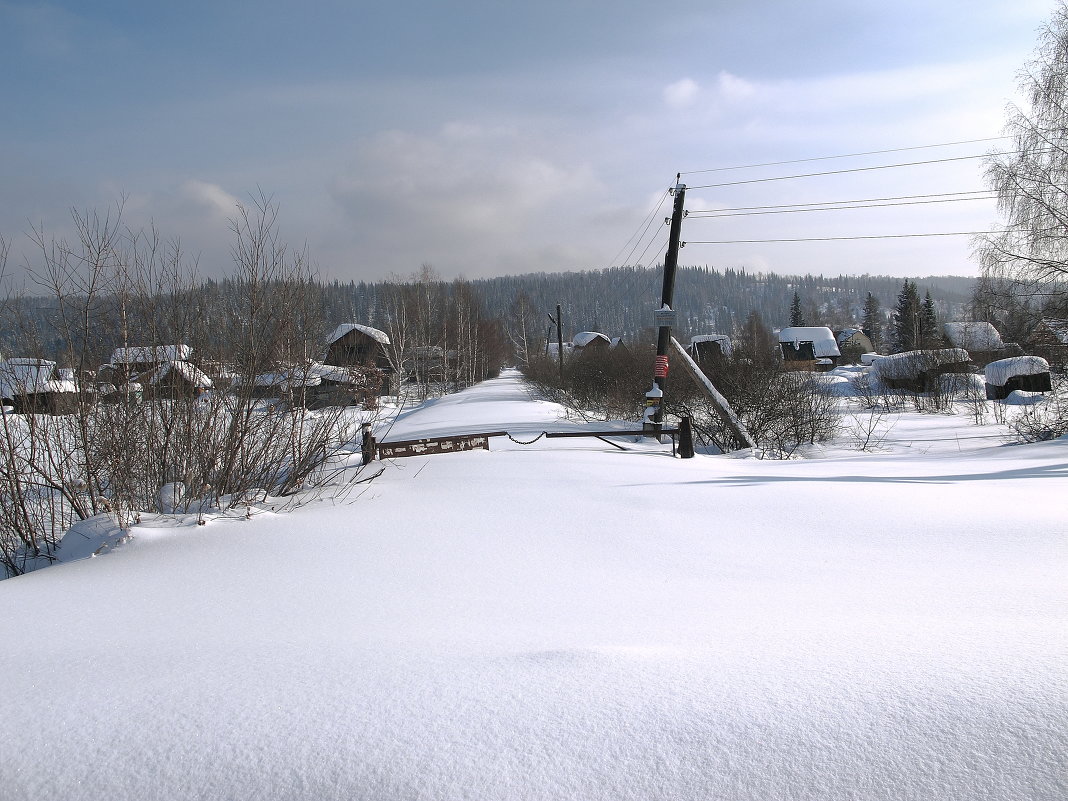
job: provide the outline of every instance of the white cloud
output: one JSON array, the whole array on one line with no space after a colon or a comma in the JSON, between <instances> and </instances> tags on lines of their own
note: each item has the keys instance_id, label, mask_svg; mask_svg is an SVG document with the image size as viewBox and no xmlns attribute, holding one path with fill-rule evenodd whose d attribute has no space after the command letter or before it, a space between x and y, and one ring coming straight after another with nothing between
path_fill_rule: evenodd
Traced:
<instances>
[{"instance_id":1,"label":"white cloud","mask_svg":"<svg viewBox=\"0 0 1068 801\"><path fill-rule=\"evenodd\" d=\"M180 196L204 209L228 219L233 217L239 204L238 199L216 184L195 179L191 179L184 182L180 189Z\"/></svg>"},{"instance_id":2,"label":"white cloud","mask_svg":"<svg viewBox=\"0 0 1068 801\"><path fill-rule=\"evenodd\" d=\"M747 98L751 96L755 93L757 88L755 84L749 81L722 70L717 77L717 86L721 95L726 99L731 100L738 100Z\"/></svg>"},{"instance_id":3,"label":"white cloud","mask_svg":"<svg viewBox=\"0 0 1068 801\"><path fill-rule=\"evenodd\" d=\"M689 78L684 78L674 83L670 84L663 89L663 99L668 106L674 109L686 108L694 103L700 90L699 85L693 80Z\"/></svg>"}]
</instances>

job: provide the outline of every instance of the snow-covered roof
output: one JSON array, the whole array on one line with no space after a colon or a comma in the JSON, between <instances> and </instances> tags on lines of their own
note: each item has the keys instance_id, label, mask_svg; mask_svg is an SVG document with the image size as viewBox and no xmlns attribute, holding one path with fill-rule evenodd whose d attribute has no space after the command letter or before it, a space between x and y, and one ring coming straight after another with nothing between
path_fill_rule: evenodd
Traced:
<instances>
[{"instance_id":1,"label":"snow-covered roof","mask_svg":"<svg viewBox=\"0 0 1068 801\"><path fill-rule=\"evenodd\" d=\"M1068 320L1055 318L1043 318L1043 321L1052 334L1061 344L1068 345Z\"/></svg>"},{"instance_id":2,"label":"snow-covered roof","mask_svg":"<svg viewBox=\"0 0 1068 801\"><path fill-rule=\"evenodd\" d=\"M390 339L386 333L378 329L364 325L352 323L344 323L338 325L334 330L327 338L327 344L332 344L344 336L354 331L358 331L384 345L390 345Z\"/></svg>"},{"instance_id":3,"label":"snow-covered roof","mask_svg":"<svg viewBox=\"0 0 1068 801\"><path fill-rule=\"evenodd\" d=\"M970 357L967 351L961 348L949 348L911 351L873 358L872 367L879 377L887 379L908 379L940 366L969 362Z\"/></svg>"},{"instance_id":4,"label":"snow-covered roof","mask_svg":"<svg viewBox=\"0 0 1068 801\"><path fill-rule=\"evenodd\" d=\"M316 370L312 369L312 365L303 364L281 369L275 372L261 374L254 377L252 385L260 387L275 387L286 389L321 385L322 375Z\"/></svg>"},{"instance_id":5,"label":"snow-covered roof","mask_svg":"<svg viewBox=\"0 0 1068 801\"><path fill-rule=\"evenodd\" d=\"M978 351L991 351L1006 347L1000 335L990 322L946 322L942 328L947 341L954 347Z\"/></svg>"},{"instance_id":6,"label":"snow-covered roof","mask_svg":"<svg viewBox=\"0 0 1068 801\"><path fill-rule=\"evenodd\" d=\"M179 374L194 387L212 388L212 380L202 371L194 365L185 361L170 361L155 369L149 374L141 374L140 378L153 385L160 383L168 374L173 371Z\"/></svg>"},{"instance_id":7,"label":"snow-covered roof","mask_svg":"<svg viewBox=\"0 0 1068 801\"><path fill-rule=\"evenodd\" d=\"M986 383L998 386L1004 386L1013 376L1035 375L1050 372L1049 363L1045 359L1034 356L1018 356L994 361L987 364L984 370Z\"/></svg>"},{"instance_id":8,"label":"snow-covered roof","mask_svg":"<svg viewBox=\"0 0 1068 801\"><path fill-rule=\"evenodd\" d=\"M611 346L611 340L607 335L597 332L586 331L578 333L574 335L572 342L574 346L580 348L585 347L595 341L600 340Z\"/></svg>"},{"instance_id":9,"label":"snow-covered roof","mask_svg":"<svg viewBox=\"0 0 1068 801\"><path fill-rule=\"evenodd\" d=\"M834 335L829 327L795 327L782 328L778 333L778 342L783 343L788 343L797 348L800 343L812 343L815 358L837 357L841 355Z\"/></svg>"},{"instance_id":10,"label":"snow-covered roof","mask_svg":"<svg viewBox=\"0 0 1068 801\"><path fill-rule=\"evenodd\" d=\"M116 348L113 352L111 359L111 364L137 364L171 362L188 360L192 354L192 348L185 345L159 345L155 346L139 346Z\"/></svg>"},{"instance_id":11,"label":"snow-covered roof","mask_svg":"<svg viewBox=\"0 0 1068 801\"><path fill-rule=\"evenodd\" d=\"M77 387L74 381L55 378L56 362L47 360L27 358L13 358L0 363L0 396L10 398L19 395L53 392L77 392Z\"/></svg>"}]
</instances>

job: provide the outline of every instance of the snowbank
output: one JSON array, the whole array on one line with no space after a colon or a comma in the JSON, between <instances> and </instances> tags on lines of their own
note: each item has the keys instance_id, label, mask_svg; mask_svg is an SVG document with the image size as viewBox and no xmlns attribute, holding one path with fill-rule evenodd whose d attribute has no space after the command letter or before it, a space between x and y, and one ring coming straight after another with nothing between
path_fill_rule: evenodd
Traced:
<instances>
[{"instance_id":1,"label":"snowbank","mask_svg":"<svg viewBox=\"0 0 1068 801\"><path fill-rule=\"evenodd\" d=\"M374 481L313 501L291 513L211 520L203 527L150 517L99 556L0 583L0 672L5 688L0 776L5 801L255 798L261 801L503 799L542 801L740 801L1061 800L1068 795L1068 685L1063 490L1068 440L1011 448L954 438L962 416L914 415L900 423L905 444L892 453L786 462L710 457L671 460L668 445L619 437L626 453L593 439L540 440L529 446L494 437L490 450L396 460ZM499 429L529 441L531 433L574 426L554 404L535 400L510 376L403 414L391 437ZM923 440L936 425L949 438L944 450Z\"/></svg>"}]
</instances>

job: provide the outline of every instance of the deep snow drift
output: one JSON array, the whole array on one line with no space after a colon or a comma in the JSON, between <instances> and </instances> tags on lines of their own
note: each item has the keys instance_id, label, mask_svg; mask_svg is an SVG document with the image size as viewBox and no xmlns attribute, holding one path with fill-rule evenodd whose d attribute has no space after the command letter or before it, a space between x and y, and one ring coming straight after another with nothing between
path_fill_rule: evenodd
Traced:
<instances>
[{"instance_id":1,"label":"deep snow drift","mask_svg":"<svg viewBox=\"0 0 1068 801\"><path fill-rule=\"evenodd\" d=\"M195 524L147 517L127 541L104 554L0 583L0 674L6 697L0 717L0 794L6 799L761 799L1062 799L1068 796L1067 440L1009 448L959 417L902 415L881 454L829 450L822 458L781 462L725 457L669 458L669 446L620 440L627 453L594 439L542 440L526 447L495 437L490 450L396 460L374 481L287 513ZM554 404L532 401L512 375L400 416L388 439L505 428L519 440L568 426Z\"/></svg>"}]
</instances>

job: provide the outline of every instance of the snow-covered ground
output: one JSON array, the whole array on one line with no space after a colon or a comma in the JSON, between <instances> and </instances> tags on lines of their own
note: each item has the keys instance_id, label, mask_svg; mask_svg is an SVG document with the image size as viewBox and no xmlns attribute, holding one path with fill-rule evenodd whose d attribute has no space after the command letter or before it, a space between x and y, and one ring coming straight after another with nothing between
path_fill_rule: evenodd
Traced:
<instances>
[{"instance_id":1,"label":"snow-covered ground","mask_svg":"<svg viewBox=\"0 0 1068 801\"><path fill-rule=\"evenodd\" d=\"M626 453L595 439L541 439L530 446L495 437L489 450L395 460L373 481L315 499L291 512L194 522L145 516L127 540L104 553L0 583L0 797L7 799L704 799L937 799L1048 800L1068 798L1068 439L1009 448L995 426L975 426L965 417L904 414L880 421L883 451L859 452L846 440L813 458L778 462L718 455L672 460L669 445L620 439ZM554 404L531 400L514 374L400 415L385 439L506 429L519 441L571 426ZM88 531L82 555L107 533Z\"/></svg>"}]
</instances>

